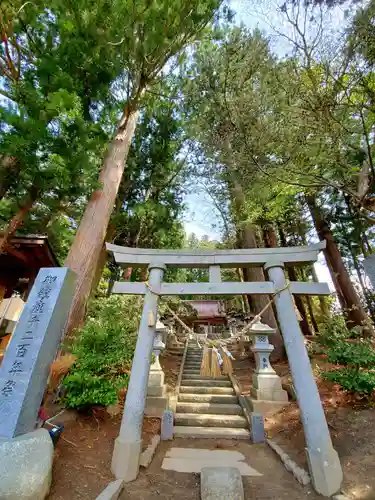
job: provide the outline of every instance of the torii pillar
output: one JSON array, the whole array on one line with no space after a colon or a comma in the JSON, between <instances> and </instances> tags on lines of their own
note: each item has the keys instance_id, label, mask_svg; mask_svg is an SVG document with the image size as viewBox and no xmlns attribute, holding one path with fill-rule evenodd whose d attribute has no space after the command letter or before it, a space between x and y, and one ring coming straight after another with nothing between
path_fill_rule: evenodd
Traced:
<instances>
[{"instance_id":1,"label":"torii pillar","mask_svg":"<svg viewBox=\"0 0 375 500\"><path fill-rule=\"evenodd\" d=\"M273 262L264 266L266 272L275 285L275 290L283 290L275 295L275 303L278 319L283 337L295 389L306 441L306 452L313 485L316 491L324 496L331 496L340 489L343 478L343 473L338 455L332 444L330 435L324 412L309 360L303 337L295 312L293 298L286 282L283 263Z\"/></svg>"}]
</instances>

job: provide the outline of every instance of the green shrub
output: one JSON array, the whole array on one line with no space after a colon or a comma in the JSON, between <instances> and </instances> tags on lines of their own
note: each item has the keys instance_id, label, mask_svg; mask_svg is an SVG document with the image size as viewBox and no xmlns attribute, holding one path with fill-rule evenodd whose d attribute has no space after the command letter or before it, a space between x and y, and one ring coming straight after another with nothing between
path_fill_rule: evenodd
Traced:
<instances>
[{"instance_id":1,"label":"green shrub","mask_svg":"<svg viewBox=\"0 0 375 500\"><path fill-rule=\"evenodd\" d=\"M362 368L370 368L375 367L375 351L370 342L364 339L359 339L353 343L342 340L336 341L336 343L328 348L327 353L329 362L342 365L354 365L357 369Z\"/></svg>"},{"instance_id":2,"label":"green shrub","mask_svg":"<svg viewBox=\"0 0 375 500\"><path fill-rule=\"evenodd\" d=\"M375 368L375 350L370 340L361 338L362 333L362 329L357 327L348 330L343 315L335 315L320 326L319 342L321 346L325 346L328 360L331 363L345 366L328 372L321 372L322 377L340 385L342 389L370 397L375 389L375 373L365 369Z\"/></svg>"},{"instance_id":3,"label":"green shrub","mask_svg":"<svg viewBox=\"0 0 375 500\"><path fill-rule=\"evenodd\" d=\"M331 381L340 385L342 389L362 395L367 396L371 396L375 389L375 372L363 371L353 368L341 368L328 372L324 372L320 375L327 380Z\"/></svg>"},{"instance_id":4,"label":"green shrub","mask_svg":"<svg viewBox=\"0 0 375 500\"><path fill-rule=\"evenodd\" d=\"M64 402L67 407L74 408L85 408L91 405L102 405L106 406L118 402L118 390L127 387L132 360L135 348L138 324L141 311L141 298L132 296L125 297L112 295L108 298L97 298L92 301L88 317L84 326L79 333L71 349L72 353L78 357L70 372L63 382L63 388L65 389Z\"/></svg>"},{"instance_id":5,"label":"green shrub","mask_svg":"<svg viewBox=\"0 0 375 500\"><path fill-rule=\"evenodd\" d=\"M328 347L336 345L337 342L346 339L360 338L362 332L360 327L355 327L349 330L346 324L344 316L341 314L333 314L330 318L326 318L326 319L323 323L319 324L319 335L317 339L320 344Z\"/></svg>"}]
</instances>

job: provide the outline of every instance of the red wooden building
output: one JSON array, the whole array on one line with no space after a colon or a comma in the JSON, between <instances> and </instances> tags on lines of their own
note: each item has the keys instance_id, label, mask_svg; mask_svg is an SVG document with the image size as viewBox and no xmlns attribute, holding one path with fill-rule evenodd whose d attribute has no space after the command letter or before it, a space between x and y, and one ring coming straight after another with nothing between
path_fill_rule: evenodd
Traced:
<instances>
[{"instance_id":1,"label":"red wooden building","mask_svg":"<svg viewBox=\"0 0 375 500\"><path fill-rule=\"evenodd\" d=\"M200 326L208 325L210 330L216 326L225 326L227 323L227 319L224 304L218 300L184 300L183 303L189 305L196 311L196 315L187 316L182 319L185 323L196 331L198 330Z\"/></svg>"}]
</instances>

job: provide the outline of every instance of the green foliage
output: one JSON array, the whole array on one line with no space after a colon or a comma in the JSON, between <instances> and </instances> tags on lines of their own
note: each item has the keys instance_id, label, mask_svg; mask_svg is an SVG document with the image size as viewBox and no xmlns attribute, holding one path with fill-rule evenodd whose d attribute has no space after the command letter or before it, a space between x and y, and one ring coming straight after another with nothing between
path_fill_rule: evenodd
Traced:
<instances>
[{"instance_id":1,"label":"green foliage","mask_svg":"<svg viewBox=\"0 0 375 500\"><path fill-rule=\"evenodd\" d=\"M360 395L368 397L372 395L375 389L375 373L373 372L363 371L352 368L344 368L322 373L323 378L340 385L342 389L346 390L350 392L354 392Z\"/></svg>"},{"instance_id":2,"label":"green foliage","mask_svg":"<svg viewBox=\"0 0 375 500\"><path fill-rule=\"evenodd\" d=\"M66 390L64 401L67 407L76 408L85 408L91 405L101 405L106 406L116 403L118 399L118 390L127 387L136 340L138 322L141 310L141 298L132 296L127 297L111 296L107 298L98 298L92 301L88 318L85 325L81 330L71 349L72 353L78 358L67 377L63 380L63 385Z\"/></svg>"},{"instance_id":3,"label":"green foliage","mask_svg":"<svg viewBox=\"0 0 375 500\"><path fill-rule=\"evenodd\" d=\"M343 316L336 314L320 326L320 334L318 340L321 345L327 347L326 351L328 362L339 365L340 367L331 371L322 372L322 377L340 385L342 389L362 395L371 396L375 388L375 373L369 370L375 367L375 350L371 341L360 337L362 329L358 328L348 329L345 323Z\"/></svg>"},{"instance_id":4,"label":"green foliage","mask_svg":"<svg viewBox=\"0 0 375 500\"><path fill-rule=\"evenodd\" d=\"M339 313L335 313L329 318L325 318L325 321L319 325L319 336L317 340L321 345L334 348L337 344L341 342L345 339L350 339L359 338L361 334L361 329L357 327L350 329L347 327L344 316Z\"/></svg>"},{"instance_id":5,"label":"green foliage","mask_svg":"<svg viewBox=\"0 0 375 500\"><path fill-rule=\"evenodd\" d=\"M184 237L181 219L184 208L182 196L184 192L183 185L186 174L185 161L182 156L181 150L184 138L182 124L178 116L176 103L163 98L149 97L147 106L143 111L132 143L127 162L127 167L124 173L118 194L117 207L112 216L111 223L115 229L113 242L120 245L135 247L166 248L180 248ZM169 88L165 86L164 91L168 94Z\"/></svg>"},{"instance_id":6,"label":"green foliage","mask_svg":"<svg viewBox=\"0 0 375 500\"><path fill-rule=\"evenodd\" d=\"M353 342L349 342L342 340L338 341L328 349L328 362L343 365L354 365L357 369L362 368L370 368L375 366L375 351L370 342L364 339Z\"/></svg>"},{"instance_id":7,"label":"green foliage","mask_svg":"<svg viewBox=\"0 0 375 500\"><path fill-rule=\"evenodd\" d=\"M219 18L220 0L181 0L150 2L146 1L90 0L64 1L58 0L25 2L4 0L0 7L0 29L2 36L0 43L0 230L6 229L12 216L18 213L25 204L31 207L18 228L21 232L47 233L61 261L65 256L91 192L98 186L98 171L108 142L114 131L126 105L147 109L144 115L158 104L150 104L148 91L153 85L160 91L160 82L167 79L168 70L161 72L169 60L177 57L170 65L172 71L174 62L178 63L185 47L204 31L206 25ZM163 228L163 222L169 215L160 200L153 199L137 213L139 218L153 224L153 214L158 213L157 219L162 221L154 232L157 236L155 244L168 239L168 230L175 234L182 230L179 225ZM167 164L163 164L164 158L159 157L157 165L159 180L169 174ZM221 14L230 15L229 9L221 8ZM129 162L130 175L137 175ZM164 138L163 133L159 143L160 148Z\"/></svg>"}]
</instances>

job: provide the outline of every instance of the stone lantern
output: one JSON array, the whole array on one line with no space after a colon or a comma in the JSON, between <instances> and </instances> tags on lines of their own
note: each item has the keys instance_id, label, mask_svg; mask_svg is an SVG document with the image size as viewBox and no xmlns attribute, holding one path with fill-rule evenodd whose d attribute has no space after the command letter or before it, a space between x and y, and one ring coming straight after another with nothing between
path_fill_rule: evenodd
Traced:
<instances>
[{"instance_id":1,"label":"stone lantern","mask_svg":"<svg viewBox=\"0 0 375 500\"><path fill-rule=\"evenodd\" d=\"M256 363L256 369L252 379L253 385L251 389L251 395L254 399L261 400L287 402L288 398L287 392L282 389L281 380L272 367L269 359L270 355L274 349L273 345L269 343L269 336L277 331L267 325L257 321L252 326L249 331L249 334L252 338L252 345L251 349L254 354Z\"/></svg>"},{"instance_id":2,"label":"stone lantern","mask_svg":"<svg viewBox=\"0 0 375 500\"><path fill-rule=\"evenodd\" d=\"M160 364L159 358L161 351L165 349L165 345L164 338L167 331L167 327L159 320L157 320L153 345L153 350L154 362L151 364L150 371L162 371L162 368Z\"/></svg>"},{"instance_id":3,"label":"stone lantern","mask_svg":"<svg viewBox=\"0 0 375 500\"><path fill-rule=\"evenodd\" d=\"M166 388L164 384L164 373L160 364L159 358L161 351L165 349L165 344L163 341L163 336L168 328L159 320L158 320L156 325L155 334L153 345L153 352L154 360L150 367L145 415L155 417L161 417L164 411L167 407L168 400L166 394Z\"/></svg>"}]
</instances>

